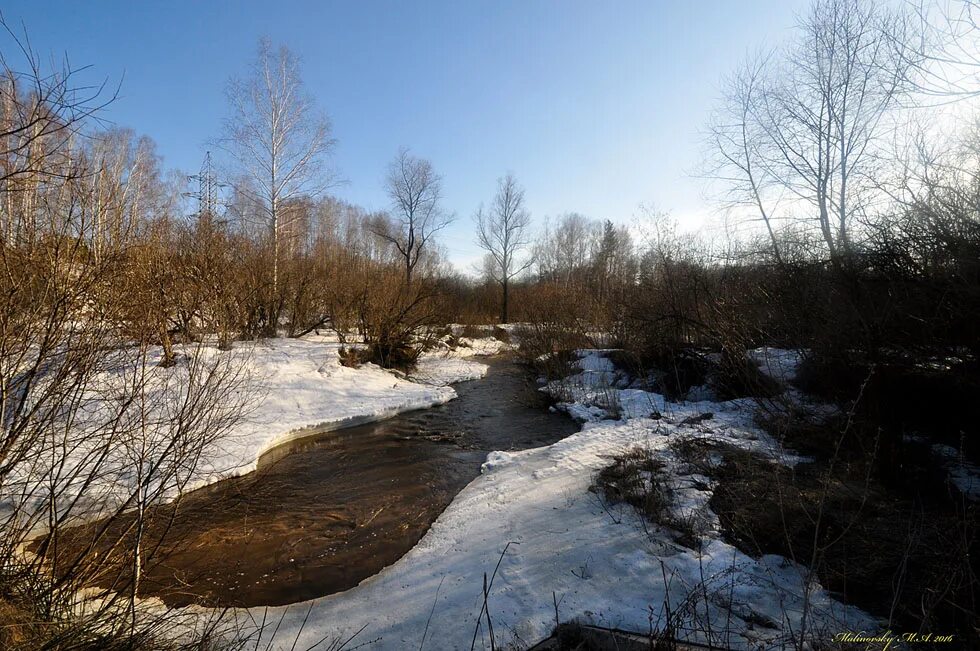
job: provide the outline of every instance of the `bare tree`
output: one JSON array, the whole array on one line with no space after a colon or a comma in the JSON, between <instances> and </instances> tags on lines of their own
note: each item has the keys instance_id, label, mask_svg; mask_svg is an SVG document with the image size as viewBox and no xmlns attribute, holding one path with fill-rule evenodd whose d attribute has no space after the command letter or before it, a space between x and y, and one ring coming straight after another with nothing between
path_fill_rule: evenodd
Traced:
<instances>
[{"instance_id":1,"label":"bare tree","mask_svg":"<svg viewBox=\"0 0 980 651\"><path fill-rule=\"evenodd\" d=\"M591 261L591 275L592 293L601 302L608 298L614 288L632 285L637 274L633 260L633 244L628 229L622 226L617 227L609 219L603 223L601 240L593 253Z\"/></svg>"},{"instance_id":2,"label":"bare tree","mask_svg":"<svg viewBox=\"0 0 980 651\"><path fill-rule=\"evenodd\" d=\"M772 170L759 148L766 139L759 118L759 112L762 105L763 79L769 58L761 56L749 60L726 81L723 101L712 117L708 130L707 139L711 160L708 175L723 181L724 202L727 208L739 209L748 207L765 226L776 263L782 265L783 261L774 225L780 196L772 196L771 190L778 185Z\"/></svg>"},{"instance_id":3,"label":"bare tree","mask_svg":"<svg viewBox=\"0 0 980 651\"><path fill-rule=\"evenodd\" d=\"M408 149L402 148L389 166L385 183L388 194L392 201L392 214L375 220L371 228L375 234L395 247L400 255L404 267L406 284L411 285L413 274L433 236L452 222L455 217L444 212L439 205L441 197L441 179L429 161L412 155Z\"/></svg>"},{"instance_id":4,"label":"bare tree","mask_svg":"<svg viewBox=\"0 0 980 651\"><path fill-rule=\"evenodd\" d=\"M477 226L477 243L487 251L485 273L502 287L501 322L508 323L509 287L512 280L531 266L534 258L522 255L530 242L530 214L524 206L524 190L511 173L498 180L498 189L489 209L479 208L474 218Z\"/></svg>"},{"instance_id":5,"label":"bare tree","mask_svg":"<svg viewBox=\"0 0 980 651\"><path fill-rule=\"evenodd\" d=\"M215 355L203 345L185 348L169 369L159 368L155 327L130 323L137 319L165 319L167 309L148 310L147 298L169 284L157 274L139 272L156 242L142 231L155 213L162 188L156 177L152 147L123 133L92 134L87 111L67 99L75 93L62 74L49 74L36 67L36 54L24 47L25 72L16 80L26 88L50 90L51 104L19 91L4 95L0 140L6 148L0 197L0 221L15 237L0 237L0 588L35 620L23 641L5 634L3 644L27 649L101 645L100 641L129 639L128 648L172 617L162 613L153 621L137 620L141 573L157 552L141 540L151 506L179 496L201 472L217 438L237 422L244 403L234 396L243 386L244 355ZM108 589L97 599L86 598L81 592L101 581ZM79 530L78 523L101 517L103 522ZM141 278L153 289L146 293L136 283Z\"/></svg>"},{"instance_id":6,"label":"bare tree","mask_svg":"<svg viewBox=\"0 0 980 651\"><path fill-rule=\"evenodd\" d=\"M940 103L980 97L980 0L942 0L934 3L915 3L916 15L922 27L922 34L913 47L907 49L910 63L916 74L916 88L927 97L934 97Z\"/></svg>"},{"instance_id":7,"label":"bare tree","mask_svg":"<svg viewBox=\"0 0 980 651\"><path fill-rule=\"evenodd\" d=\"M537 274L540 278L556 281L567 287L572 285L577 274L581 274L589 265L591 257L599 247L602 234L602 223L573 212L559 216L553 223L546 222L544 229L534 246L534 255Z\"/></svg>"},{"instance_id":8,"label":"bare tree","mask_svg":"<svg viewBox=\"0 0 980 651\"><path fill-rule=\"evenodd\" d=\"M800 22L798 38L785 50L752 62L733 78L721 119L712 127L710 139L719 162L719 177L733 190L732 198L752 206L766 225L778 256L772 224L775 200L787 201L789 210L805 211L816 224L835 266L850 251L854 218L869 208L875 173L882 160L881 146L890 125L889 121L911 89L910 75L913 65L906 44L914 40L916 30L908 14L860 0L818 0Z\"/></svg>"},{"instance_id":9,"label":"bare tree","mask_svg":"<svg viewBox=\"0 0 980 651\"><path fill-rule=\"evenodd\" d=\"M32 238L37 228L35 208L46 186L58 184L81 175L76 142L84 127L97 120L99 111L116 99L117 93L106 93L105 82L95 86L82 85L77 78L80 71L65 59L58 69L43 70L41 58L32 48L27 33L16 33L0 15L0 39L6 41L0 49L0 201L0 238L9 243Z\"/></svg>"},{"instance_id":10,"label":"bare tree","mask_svg":"<svg viewBox=\"0 0 980 651\"><path fill-rule=\"evenodd\" d=\"M290 230L285 206L303 195L316 196L333 182L334 176L326 167L326 159L334 147L329 119L317 110L313 99L304 89L296 56L284 46L274 51L268 39L261 39L249 78L230 80L226 93L232 113L224 122L224 136L216 144L230 154L239 167L244 180L236 189L250 196L257 205L272 242L272 278L273 296L278 296L281 255L280 242Z\"/></svg>"}]
</instances>

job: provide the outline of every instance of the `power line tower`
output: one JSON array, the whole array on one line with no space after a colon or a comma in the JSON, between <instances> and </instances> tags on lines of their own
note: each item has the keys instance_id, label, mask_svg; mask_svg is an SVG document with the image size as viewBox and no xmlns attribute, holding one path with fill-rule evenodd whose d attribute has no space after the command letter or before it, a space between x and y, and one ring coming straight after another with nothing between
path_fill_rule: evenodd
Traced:
<instances>
[{"instance_id":1,"label":"power line tower","mask_svg":"<svg viewBox=\"0 0 980 651\"><path fill-rule=\"evenodd\" d=\"M199 204L198 219L207 216L213 220L216 216L216 211L218 206L217 191L220 186L213 168L210 151L208 151L199 173L187 178L198 181L199 188L196 193L190 193L186 195L197 199Z\"/></svg>"}]
</instances>

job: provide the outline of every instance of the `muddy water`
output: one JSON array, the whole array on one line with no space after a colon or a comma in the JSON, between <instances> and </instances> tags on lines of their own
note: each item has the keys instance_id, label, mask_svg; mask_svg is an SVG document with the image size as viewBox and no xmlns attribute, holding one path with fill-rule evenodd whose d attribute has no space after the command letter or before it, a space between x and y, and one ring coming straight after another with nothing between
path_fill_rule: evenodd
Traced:
<instances>
[{"instance_id":1,"label":"muddy water","mask_svg":"<svg viewBox=\"0 0 980 651\"><path fill-rule=\"evenodd\" d=\"M486 378L456 385L459 398L441 407L404 414L382 422L339 431L321 433L277 447L260 458L257 471L195 491L182 501L176 514L155 520L168 522L174 516L157 561L146 571L142 593L163 598L170 606L192 603L240 606L281 605L346 590L392 563L412 548L459 491L477 475L488 450L525 449L552 443L578 430L578 426L565 416L548 412L546 401L524 369L507 357L487 359L490 369Z\"/></svg>"}]
</instances>

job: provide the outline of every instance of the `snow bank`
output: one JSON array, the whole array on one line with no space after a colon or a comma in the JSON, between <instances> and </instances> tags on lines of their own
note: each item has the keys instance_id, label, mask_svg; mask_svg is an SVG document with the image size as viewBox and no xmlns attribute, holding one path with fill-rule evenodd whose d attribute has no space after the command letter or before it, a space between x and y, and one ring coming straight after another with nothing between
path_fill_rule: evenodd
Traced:
<instances>
[{"instance_id":1,"label":"snow bank","mask_svg":"<svg viewBox=\"0 0 980 651\"><path fill-rule=\"evenodd\" d=\"M410 377L414 380L433 385L441 385L482 378L486 374L488 367L470 358L497 355L512 347L491 337L478 339L464 338L457 339L457 347L427 353L420 358Z\"/></svg>"}]
</instances>

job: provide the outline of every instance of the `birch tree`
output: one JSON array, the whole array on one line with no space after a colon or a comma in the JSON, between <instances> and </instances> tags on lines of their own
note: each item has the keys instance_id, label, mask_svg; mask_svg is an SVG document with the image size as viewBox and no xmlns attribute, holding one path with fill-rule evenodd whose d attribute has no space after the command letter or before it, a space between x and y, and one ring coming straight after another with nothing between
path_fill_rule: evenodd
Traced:
<instances>
[{"instance_id":1,"label":"birch tree","mask_svg":"<svg viewBox=\"0 0 980 651\"><path fill-rule=\"evenodd\" d=\"M566 287L571 287L588 266L592 255L598 249L602 234L602 224L597 220L590 219L578 213L567 213L559 217L552 223L546 223L542 233L534 247L534 254L536 270L539 277L557 282Z\"/></svg>"},{"instance_id":2,"label":"birch tree","mask_svg":"<svg viewBox=\"0 0 980 651\"><path fill-rule=\"evenodd\" d=\"M272 252L271 282L274 300L279 294L282 249L281 241L290 231L286 206L303 195L316 196L332 184L334 176L325 163L334 146L329 118L317 109L313 97L304 89L297 57L286 47L274 49L266 38L259 42L258 53L247 78L230 80L226 93L232 113L224 122L224 137L216 143L227 152L238 166L243 182L236 186L237 190L250 196L258 207L258 212L271 240Z\"/></svg>"},{"instance_id":3,"label":"birch tree","mask_svg":"<svg viewBox=\"0 0 980 651\"><path fill-rule=\"evenodd\" d=\"M45 69L40 54L32 49L27 32L17 33L0 14L0 203L0 239L8 244L30 241L43 226L37 223L36 209L46 188L57 187L81 174L77 144L85 125L97 119L97 114L115 99L118 91L107 94L106 83L85 86L77 79L83 68L74 68L67 59L57 68Z\"/></svg>"}]
</instances>

